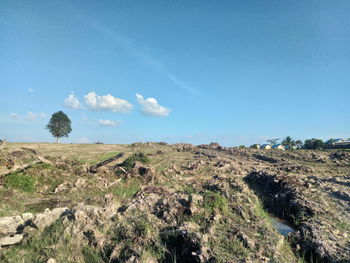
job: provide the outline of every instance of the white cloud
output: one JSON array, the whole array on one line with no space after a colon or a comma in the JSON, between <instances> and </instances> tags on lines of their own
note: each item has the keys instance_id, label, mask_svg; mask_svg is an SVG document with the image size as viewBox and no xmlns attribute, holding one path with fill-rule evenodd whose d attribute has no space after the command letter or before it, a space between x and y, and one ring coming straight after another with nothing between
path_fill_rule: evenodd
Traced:
<instances>
[{"instance_id":1,"label":"white cloud","mask_svg":"<svg viewBox=\"0 0 350 263\"><path fill-rule=\"evenodd\" d=\"M16 113L12 113L9 115L13 118L17 119L30 121L34 121L40 118L43 119L47 117L47 115L46 114L42 112L38 113L30 112L28 112L24 115L20 115Z\"/></svg>"},{"instance_id":2,"label":"white cloud","mask_svg":"<svg viewBox=\"0 0 350 263\"><path fill-rule=\"evenodd\" d=\"M39 115L38 116L41 118L46 118L47 116L48 115L42 112L41 112L37 114Z\"/></svg>"},{"instance_id":3,"label":"white cloud","mask_svg":"<svg viewBox=\"0 0 350 263\"><path fill-rule=\"evenodd\" d=\"M171 110L163 106L159 105L156 99L151 97L151 98L144 99L144 97L140 94L136 94L136 96L138 103L142 105L142 112L147 115L152 116L159 116L164 117L169 115L170 111Z\"/></svg>"},{"instance_id":4,"label":"white cloud","mask_svg":"<svg viewBox=\"0 0 350 263\"><path fill-rule=\"evenodd\" d=\"M13 118L19 119L22 117L16 113L12 113L9 115Z\"/></svg>"},{"instance_id":5,"label":"white cloud","mask_svg":"<svg viewBox=\"0 0 350 263\"><path fill-rule=\"evenodd\" d=\"M106 120L100 119L99 122L100 126L105 126L114 127L121 124L121 121L116 121Z\"/></svg>"},{"instance_id":6,"label":"white cloud","mask_svg":"<svg viewBox=\"0 0 350 263\"><path fill-rule=\"evenodd\" d=\"M28 88L28 92L34 92L34 89L30 88Z\"/></svg>"},{"instance_id":7,"label":"white cloud","mask_svg":"<svg viewBox=\"0 0 350 263\"><path fill-rule=\"evenodd\" d=\"M97 95L95 92L90 92L84 96L86 106L90 109L96 111L108 111L125 113L130 111L133 107L133 105L128 102L128 101L114 97L110 94L101 96Z\"/></svg>"},{"instance_id":8,"label":"white cloud","mask_svg":"<svg viewBox=\"0 0 350 263\"><path fill-rule=\"evenodd\" d=\"M70 94L66 99L65 97L64 104L65 106L69 108L76 109L81 109L82 107L81 103L80 102L77 97L74 96L74 94Z\"/></svg>"},{"instance_id":9,"label":"white cloud","mask_svg":"<svg viewBox=\"0 0 350 263\"><path fill-rule=\"evenodd\" d=\"M24 117L24 119L31 121L33 121L37 119L37 117L35 113L31 112L27 112L27 113Z\"/></svg>"},{"instance_id":10,"label":"white cloud","mask_svg":"<svg viewBox=\"0 0 350 263\"><path fill-rule=\"evenodd\" d=\"M80 143L89 143L89 139L86 137L82 137L78 139L77 142Z\"/></svg>"}]
</instances>

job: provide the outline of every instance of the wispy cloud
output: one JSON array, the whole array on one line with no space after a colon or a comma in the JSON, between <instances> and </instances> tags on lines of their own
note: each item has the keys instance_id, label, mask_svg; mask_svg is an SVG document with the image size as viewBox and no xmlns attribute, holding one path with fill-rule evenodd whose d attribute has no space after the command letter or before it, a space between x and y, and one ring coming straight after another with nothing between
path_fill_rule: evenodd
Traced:
<instances>
[{"instance_id":1,"label":"wispy cloud","mask_svg":"<svg viewBox=\"0 0 350 263\"><path fill-rule=\"evenodd\" d=\"M81 14L78 14L78 17L81 22L88 25L100 33L109 38L118 46L126 51L133 56L149 66L169 80L179 88L185 91L191 95L195 95L198 91L196 89L186 84L182 81L177 78L173 73L169 72L161 61L148 52L134 41L126 37L119 33L112 30L105 25L82 16Z\"/></svg>"},{"instance_id":2,"label":"wispy cloud","mask_svg":"<svg viewBox=\"0 0 350 263\"><path fill-rule=\"evenodd\" d=\"M113 127L117 126L121 124L121 121L117 121L107 120L100 119L99 121L99 125L103 127Z\"/></svg>"},{"instance_id":3,"label":"wispy cloud","mask_svg":"<svg viewBox=\"0 0 350 263\"><path fill-rule=\"evenodd\" d=\"M34 89L30 88L26 89L29 91L27 92L34 92Z\"/></svg>"},{"instance_id":4,"label":"wispy cloud","mask_svg":"<svg viewBox=\"0 0 350 263\"><path fill-rule=\"evenodd\" d=\"M76 140L78 141L76 142L81 143L89 143L90 142L88 138L86 137L82 137Z\"/></svg>"},{"instance_id":5,"label":"wispy cloud","mask_svg":"<svg viewBox=\"0 0 350 263\"><path fill-rule=\"evenodd\" d=\"M34 121L38 119L44 119L48 116L46 114L42 112L38 113L31 112L27 112L25 115L21 115L16 113L11 113L10 116L15 119L17 119L29 121Z\"/></svg>"}]
</instances>

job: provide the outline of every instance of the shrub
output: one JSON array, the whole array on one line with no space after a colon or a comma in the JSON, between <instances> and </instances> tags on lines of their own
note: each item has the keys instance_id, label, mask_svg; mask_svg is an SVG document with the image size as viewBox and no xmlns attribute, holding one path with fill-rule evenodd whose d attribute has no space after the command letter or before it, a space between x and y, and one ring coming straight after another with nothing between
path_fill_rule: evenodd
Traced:
<instances>
[{"instance_id":1,"label":"shrub","mask_svg":"<svg viewBox=\"0 0 350 263\"><path fill-rule=\"evenodd\" d=\"M124 168L126 171L130 171L133 167L134 168L136 162L148 163L149 161L149 159L145 154L141 153L136 153L130 156L122 162L119 166Z\"/></svg>"}]
</instances>

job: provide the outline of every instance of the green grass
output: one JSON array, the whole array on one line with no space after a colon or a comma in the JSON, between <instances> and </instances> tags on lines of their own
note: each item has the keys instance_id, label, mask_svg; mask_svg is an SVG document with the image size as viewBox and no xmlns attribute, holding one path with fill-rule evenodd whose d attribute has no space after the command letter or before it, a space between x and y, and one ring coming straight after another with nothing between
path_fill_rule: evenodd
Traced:
<instances>
[{"instance_id":1,"label":"green grass","mask_svg":"<svg viewBox=\"0 0 350 263\"><path fill-rule=\"evenodd\" d=\"M5 185L6 187L15 189L30 193L33 193L36 189L35 185L36 181L37 180L33 177L22 173L14 173L7 176L6 175L5 181Z\"/></svg>"},{"instance_id":2,"label":"green grass","mask_svg":"<svg viewBox=\"0 0 350 263\"><path fill-rule=\"evenodd\" d=\"M0 262L22 262L26 263L37 262L46 262L48 258L53 257L59 262L64 262L61 257L68 257L70 252L67 251L71 245L68 238L64 236L64 227L62 223L58 220L50 226L45 228L44 231L33 236L25 243L18 246L11 247L3 252L0 257ZM61 241L62 245L58 246Z\"/></svg>"},{"instance_id":3,"label":"green grass","mask_svg":"<svg viewBox=\"0 0 350 263\"><path fill-rule=\"evenodd\" d=\"M111 153L106 153L99 156L98 160L101 161L103 161L112 157L120 153L118 152L109 152Z\"/></svg>"},{"instance_id":4,"label":"green grass","mask_svg":"<svg viewBox=\"0 0 350 263\"><path fill-rule=\"evenodd\" d=\"M181 188L183 188L183 192L187 194L194 194L198 192L198 190L193 187L189 185L185 185Z\"/></svg>"},{"instance_id":5,"label":"green grass","mask_svg":"<svg viewBox=\"0 0 350 263\"><path fill-rule=\"evenodd\" d=\"M203 206L206 211L211 215L214 210L218 210L221 212L225 215L229 212L229 208L227 199L223 196L218 193L210 191L208 191L204 193L203 198L204 196L204 201Z\"/></svg>"},{"instance_id":6,"label":"green grass","mask_svg":"<svg viewBox=\"0 0 350 263\"><path fill-rule=\"evenodd\" d=\"M128 180L123 182L115 187L111 188L108 192L112 193L115 196L125 199L131 198L140 188L141 183L139 180L135 179L133 180Z\"/></svg>"},{"instance_id":7,"label":"green grass","mask_svg":"<svg viewBox=\"0 0 350 263\"><path fill-rule=\"evenodd\" d=\"M165 248L161 243L159 239L159 234L156 223L155 218L152 217L139 210L135 210L131 216L118 222L115 228L109 231L107 235L110 237L110 240L120 247L119 254L115 255L114 262L126 262L130 255L127 253L134 249L139 249L140 246L142 246L141 258L147 262L146 259L155 259L154 263L155 262L159 262L164 256L165 252Z\"/></svg>"},{"instance_id":8,"label":"green grass","mask_svg":"<svg viewBox=\"0 0 350 263\"><path fill-rule=\"evenodd\" d=\"M101 257L99 253L96 250L89 246L84 246L82 250L82 253L84 257L84 262L87 263L98 263L103 262Z\"/></svg>"},{"instance_id":9,"label":"green grass","mask_svg":"<svg viewBox=\"0 0 350 263\"><path fill-rule=\"evenodd\" d=\"M271 220L263 205L262 201L259 198L256 204L255 211L255 212L258 217L266 219L267 221L271 223Z\"/></svg>"}]
</instances>

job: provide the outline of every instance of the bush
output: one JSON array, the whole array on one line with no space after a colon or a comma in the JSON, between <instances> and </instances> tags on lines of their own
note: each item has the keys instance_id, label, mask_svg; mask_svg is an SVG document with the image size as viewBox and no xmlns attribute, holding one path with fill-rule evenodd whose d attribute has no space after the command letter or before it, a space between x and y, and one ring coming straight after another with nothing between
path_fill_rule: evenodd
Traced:
<instances>
[{"instance_id":1,"label":"bush","mask_svg":"<svg viewBox=\"0 0 350 263\"><path fill-rule=\"evenodd\" d=\"M145 154L141 153L136 153L130 156L120 164L119 165L119 166L124 168L126 171L130 171L133 167L134 168L136 162L148 163L149 161L149 159Z\"/></svg>"}]
</instances>

